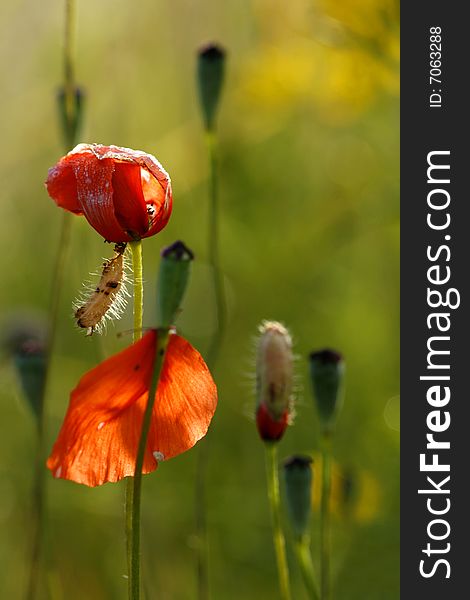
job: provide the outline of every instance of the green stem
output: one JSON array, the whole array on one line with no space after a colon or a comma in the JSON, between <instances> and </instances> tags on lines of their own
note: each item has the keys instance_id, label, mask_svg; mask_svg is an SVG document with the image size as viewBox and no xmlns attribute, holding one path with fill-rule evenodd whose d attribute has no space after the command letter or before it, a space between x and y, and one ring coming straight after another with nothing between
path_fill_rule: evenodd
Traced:
<instances>
[{"instance_id":1,"label":"green stem","mask_svg":"<svg viewBox=\"0 0 470 600\"><path fill-rule=\"evenodd\" d=\"M331 483L331 461L330 440L328 436L324 436L322 452L322 486L320 516L320 548L321 570L321 600L329 600L330 596L330 512L329 507Z\"/></svg>"},{"instance_id":2,"label":"green stem","mask_svg":"<svg viewBox=\"0 0 470 600\"><path fill-rule=\"evenodd\" d=\"M133 325L134 329L133 336L134 341L136 341L142 337L143 317L143 265L142 242L141 240L128 243L132 252L133 282L133 294L134 298L133 309Z\"/></svg>"},{"instance_id":3,"label":"green stem","mask_svg":"<svg viewBox=\"0 0 470 600\"><path fill-rule=\"evenodd\" d=\"M208 565L208 546L207 531L206 508L206 492L205 477L207 466L209 437L204 442L198 449L197 455L195 483L195 508L197 539L197 544L196 548L197 554L197 576L198 594L197 596L199 600L208 600L210 597L209 588Z\"/></svg>"},{"instance_id":4,"label":"green stem","mask_svg":"<svg viewBox=\"0 0 470 600\"><path fill-rule=\"evenodd\" d=\"M209 263L212 268L213 284L215 300L216 326L215 332L210 345L207 356L207 365L212 369L219 353L220 348L225 332L227 317L227 311L225 294L223 282L223 275L220 267L219 218L218 186L217 155L217 145L215 133L207 130L206 135L209 162L210 178L210 184L209 195L210 199L209 216L209 232L208 257Z\"/></svg>"},{"instance_id":5,"label":"green stem","mask_svg":"<svg viewBox=\"0 0 470 600\"><path fill-rule=\"evenodd\" d=\"M131 591L130 600L140 600L140 516L141 494L142 470L155 397L169 339L169 328L158 328L154 368L146 407L143 419L142 427L137 454L133 483L132 526L131 553Z\"/></svg>"},{"instance_id":6,"label":"green stem","mask_svg":"<svg viewBox=\"0 0 470 600\"><path fill-rule=\"evenodd\" d=\"M312 562L310 548L310 541L308 536L304 536L295 540L294 546L297 558L300 568L306 589L311 600L318 600L319 597L317 589L315 576Z\"/></svg>"},{"instance_id":7,"label":"green stem","mask_svg":"<svg viewBox=\"0 0 470 600\"><path fill-rule=\"evenodd\" d=\"M265 443L268 493L268 497L270 505L273 533L273 539L276 555L280 592L282 600L290 600L291 598L288 567L285 546L285 541L282 528L280 499L279 482L277 458L277 445L274 443Z\"/></svg>"},{"instance_id":8,"label":"green stem","mask_svg":"<svg viewBox=\"0 0 470 600\"><path fill-rule=\"evenodd\" d=\"M132 254L133 276L133 295L134 299L133 310L133 323L134 327L133 338L135 342L142 336L143 316L143 267L142 244L140 240L129 244ZM128 574L128 592L129 598L132 598L133 582L133 547L132 543L133 537L133 516L134 494L134 481L132 477L126 478L125 501L126 543Z\"/></svg>"},{"instance_id":9,"label":"green stem","mask_svg":"<svg viewBox=\"0 0 470 600\"><path fill-rule=\"evenodd\" d=\"M37 426L36 447L34 471L34 479L32 491L32 525L31 544L30 569L26 595L27 600L33 600L36 596L40 570L41 545L44 525L44 504L45 500L44 485L44 450L43 419L40 413L37 418Z\"/></svg>"},{"instance_id":10,"label":"green stem","mask_svg":"<svg viewBox=\"0 0 470 600\"><path fill-rule=\"evenodd\" d=\"M30 569L26 594L27 600L33 600L37 595L41 556L41 545L44 528L44 510L46 505L44 472L46 399L51 372L52 357L56 339L59 309L68 252L70 246L72 215L64 210L63 215L51 289L51 300L49 312L49 331L48 338L46 371L40 410L37 426L37 443L32 494L32 531ZM73 119L74 104L73 91L73 77L72 34L74 14L74 0L66 0L64 44L64 74L69 120ZM71 150L74 140L65 131L66 146L65 151Z\"/></svg>"},{"instance_id":11,"label":"green stem","mask_svg":"<svg viewBox=\"0 0 470 600\"><path fill-rule=\"evenodd\" d=\"M217 144L215 130L206 130L206 141L209 163L209 216L208 239L208 260L212 270L212 276L215 304L216 327L207 354L207 365L213 369L219 354L220 348L226 330L227 312L223 276L220 266L219 243L219 212L218 191ZM197 568L198 596L199 600L208 600L210 596L209 589L208 546L206 505L206 474L209 451L208 438L198 449L195 483L195 508L197 543Z\"/></svg>"},{"instance_id":12,"label":"green stem","mask_svg":"<svg viewBox=\"0 0 470 600\"><path fill-rule=\"evenodd\" d=\"M64 85L65 101L66 123L64 134L64 138L66 141L67 151L73 148L75 144L76 129L73 124L76 118L75 85L73 46L73 26L75 14L75 0L66 0L64 50Z\"/></svg>"}]
</instances>

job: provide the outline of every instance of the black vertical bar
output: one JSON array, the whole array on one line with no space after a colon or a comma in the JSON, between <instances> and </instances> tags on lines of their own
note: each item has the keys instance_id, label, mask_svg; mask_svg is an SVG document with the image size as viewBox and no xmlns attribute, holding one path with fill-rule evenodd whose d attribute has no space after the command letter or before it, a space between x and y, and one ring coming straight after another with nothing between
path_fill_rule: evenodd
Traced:
<instances>
[{"instance_id":1,"label":"black vertical bar","mask_svg":"<svg viewBox=\"0 0 470 600\"><path fill-rule=\"evenodd\" d=\"M401 338L401 599L452 600L470 597L466 584L470 574L470 493L467 489L470 478L470 396L466 383L470 367L470 354L467 339L470 334L468 304L470 272L470 197L467 180L470 174L470 140L468 83L470 26L464 15L465 3L428 0L424 2L403 2L401 6ZM440 385L440 395L448 386L451 396L447 405L432 406L426 397L430 387ZM459 307L429 306L428 289L438 291L454 305L460 300ZM450 471L423 471L420 467L420 454L425 454L425 463L432 463L434 453L440 465L450 465ZM427 449L427 434L433 434L433 440L450 443L450 449ZM433 169L427 177L429 152L450 152L432 155L429 160L440 165L450 165L450 169ZM451 354L429 355L428 343L436 350L449 350ZM434 226L442 226L450 218L449 227L434 230L427 222L428 213ZM427 201L431 191L430 204L444 206L449 195L449 206L442 209L431 208ZM448 376L450 380L419 379L423 377ZM433 283L428 278L442 280L450 274L449 282ZM439 30L440 43L430 37ZM434 294L430 301L439 305L438 295ZM450 323L448 331L439 331L438 322L443 330ZM451 420L448 428L443 428L449 416ZM436 368L429 368L428 358ZM430 317L433 313L447 316ZM433 336L442 338L428 342ZM443 511L441 515L429 511Z\"/></svg>"}]
</instances>

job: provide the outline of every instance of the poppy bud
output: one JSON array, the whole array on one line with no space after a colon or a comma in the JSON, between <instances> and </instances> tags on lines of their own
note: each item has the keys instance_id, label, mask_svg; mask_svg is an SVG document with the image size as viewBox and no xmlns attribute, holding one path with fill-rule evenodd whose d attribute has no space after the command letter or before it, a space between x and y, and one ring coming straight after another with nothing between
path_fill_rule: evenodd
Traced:
<instances>
[{"instance_id":1,"label":"poppy bud","mask_svg":"<svg viewBox=\"0 0 470 600\"><path fill-rule=\"evenodd\" d=\"M69 97L65 86L59 89L57 96L58 107L61 127L65 144L68 150L75 145L81 125L83 108L85 96L82 90L78 87L74 87Z\"/></svg>"},{"instance_id":2,"label":"poppy bud","mask_svg":"<svg viewBox=\"0 0 470 600\"><path fill-rule=\"evenodd\" d=\"M157 291L157 299L158 321L159 325L163 327L168 327L173 325L179 310L188 282L191 262L194 256L191 250L181 241L177 241L162 251Z\"/></svg>"},{"instance_id":3,"label":"poppy bud","mask_svg":"<svg viewBox=\"0 0 470 600\"><path fill-rule=\"evenodd\" d=\"M209 44L199 50L197 70L199 93L200 101L206 130L213 131L215 119L223 83L225 62L225 50L221 47L215 44Z\"/></svg>"},{"instance_id":4,"label":"poppy bud","mask_svg":"<svg viewBox=\"0 0 470 600\"><path fill-rule=\"evenodd\" d=\"M172 198L171 185L169 176L155 157L141 151L114 146L105 146L98 144L79 144L49 170L46 185L48 193L58 206L77 215L84 215L91 226L107 241L117 243L139 240L156 234L165 227L170 217L172 208Z\"/></svg>"},{"instance_id":5,"label":"poppy bud","mask_svg":"<svg viewBox=\"0 0 470 600\"><path fill-rule=\"evenodd\" d=\"M308 528L311 509L312 470L311 466L312 458L308 456L298 455L291 457L284 462L284 473L288 514L294 535L299 539L308 534Z\"/></svg>"},{"instance_id":6,"label":"poppy bud","mask_svg":"<svg viewBox=\"0 0 470 600\"><path fill-rule=\"evenodd\" d=\"M323 434L328 435L334 430L337 414L340 408L342 400L342 383L344 371L344 362L341 354L333 350L326 349L316 352L312 352L309 357L310 361L310 372L313 390L316 401L319 416Z\"/></svg>"},{"instance_id":7,"label":"poppy bud","mask_svg":"<svg viewBox=\"0 0 470 600\"><path fill-rule=\"evenodd\" d=\"M281 438L290 420L292 409L293 367L292 340L288 331L281 323L264 321L259 328L260 334L257 345L256 382L257 399L256 418L259 434L264 441L276 441Z\"/></svg>"},{"instance_id":8,"label":"poppy bud","mask_svg":"<svg viewBox=\"0 0 470 600\"><path fill-rule=\"evenodd\" d=\"M18 345L13 354L14 363L16 368L24 395L38 422L41 418L44 389L46 378L47 358L44 344L40 341L34 338L30 338L23 341Z\"/></svg>"}]
</instances>

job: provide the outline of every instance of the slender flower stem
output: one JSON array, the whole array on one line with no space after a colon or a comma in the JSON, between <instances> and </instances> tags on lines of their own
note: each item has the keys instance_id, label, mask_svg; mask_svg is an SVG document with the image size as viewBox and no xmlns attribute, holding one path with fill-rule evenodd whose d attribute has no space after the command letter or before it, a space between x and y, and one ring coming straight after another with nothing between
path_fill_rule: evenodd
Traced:
<instances>
[{"instance_id":1,"label":"slender flower stem","mask_svg":"<svg viewBox=\"0 0 470 600\"><path fill-rule=\"evenodd\" d=\"M62 218L59 243L54 268L50 295L49 320L46 371L40 410L38 415L37 428L36 454L34 470L34 480L32 492L32 531L30 569L26 594L26 600L34 600L37 595L41 557L41 545L44 529L44 513L46 501L44 472L46 400L51 373L52 357L56 339L59 309L66 265L71 236L72 215L64 210ZM74 118L75 105L73 101L74 73L74 63L72 51L73 43L72 35L74 16L74 0L66 0L63 60L64 58L64 79L68 109L68 121L71 122ZM64 132L66 141L66 151L70 150L75 142L69 126L68 131Z\"/></svg>"},{"instance_id":2,"label":"slender flower stem","mask_svg":"<svg viewBox=\"0 0 470 600\"><path fill-rule=\"evenodd\" d=\"M282 527L279 482L277 458L277 445L274 443L265 443L265 450L267 477L268 492L271 514L273 533L273 539L276 555L279 580L280 592L282 600L290 600L291 598L288 567L285 546L285 540Z\"/></svg>"},{"instance_id":3,"label":"slender flower stem","mask_svg":"<svg viewBox=\"0 0 470 600\"><path fill-rule=\"evenodd\" d=\"M134 297L133 314L134 320L133 325L134 327L133 338L135 342L142 337L143 313L143 263L142 240L129 243L132 253L133 281L133 293Z\"/></svg>"},{"instance_id":4,"label":"slender flower stem","mask_svg":"<svg viewBox=\"0 0 470 600\"><path fill-rule=\"evenodd\" d=\"M73 51L73 27L75 12L75 0L66 0L65 29L64 56L64 82L65 106L68 126L65 135L67 151L73 148L76 140L74 139L76 131L72 124L75 119L75 112L76 108L75 101L75 73Z\"/></svg>"},{"instance_id":5,"label":"slender flower stem","mask_svg":"<svg viewBox=\"0 0 470 600\"><path fill-rule=\"evenodd\" d=\"M135 342L142 336L143 314L143 277L142 242L138 241L129 243L132 254L133 276L133 295L134 299L133 312L133 321L134 327L133 338ZM133 583L133 572L132 564L133 558L132 554L133 550L132 542L133 538L133 516L134 494L134 481L132 477L126 478L125 502L126 528L127 552L128 580L128 594L130 599L132 597Z\"/></svg>"},{"instance_id":6,"label":"slender flower stem","mask_svg":"<svg viewBox=\"0 0 470 600\"><path fill-rule=\"evenodd\" d=\"M158 330L154 368L146 407L143 419L141 434L138 449L133 482L132 529L131 554L131 578L132 586L130 600L140 600L140 516L141 494L142 470L147 442L148 434L150 428L152 412L159 380L164 361L167 346L169 337L169 328L159 328Z\"/></svg>"},{"instance_id":7,"label":"slender flower stem","mask_svg":"<svg viewBox=\"0 0 470 600\"><path fill-rule=\"evenodd\" d=\"M209 263L212 268L215 302L217 326L208 351L207 358L207 364L212 369L216 361L225 332L227 316L227 311L225 294L223 282L223 275L220 267L219 232L219 212L218 189L218 176L217 163L218 163L216 134L212 131L206 131L206 141L208 153L210 174L210 184L209 195L210 199L209 220L209 236L208 255Z\"/></svg>"},{"instance_id":8,"label":"slender flower stem","mask_svg":"<svg viewBox=\"0 0 470 600\"><path fill-rule=\"evenodd\" d=\"M314 571L311 557L310 546L310 541L308 536L304 536L295 540L294 547L306 589L311 600L319 600Z\"/></svg>"},{"instance_id":9,"label":"slender flower stem","mask_svg":"<svg viewBox=\"0 0 470 600\"><path fill-rule=\"evenodd\" d=\"M321 600L330 600L330 511L329 507L331 484L331 453L330 438L325 435L323 439L322 458L322 487L320 517L320 548L321 570Z\"/></svg>"},{"instance_id":10,"label":"slender flower stem","mask_svg":"<svg viewBox=\"0 0 470 600\"><path fill-rule=\"evenodd\" d=\"M207 364L212 371L217 360L225 332L227 317L226 301L223 280L223 276L220 266L219 241L219 214L217 156L217 143L215 130L206 130L206 142L209 164L209 216L208 239L208 260L212 270L212 276L215 304L216 328L207 353ZM206 509L206 474L209 450L209 439L206 439L204 444L199 447L196 466L195 493L195 506L196 528L198 542L197 549L197 564L198 596L199 600L208 600L210 596L209 590L208 545Z\"/></svg>"}]
</instances>

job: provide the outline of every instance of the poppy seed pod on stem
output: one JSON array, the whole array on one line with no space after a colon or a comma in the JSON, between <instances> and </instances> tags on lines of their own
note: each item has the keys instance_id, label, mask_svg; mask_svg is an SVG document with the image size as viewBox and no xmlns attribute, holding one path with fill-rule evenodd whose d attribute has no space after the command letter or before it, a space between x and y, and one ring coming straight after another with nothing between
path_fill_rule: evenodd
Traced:
<instances>
[{"instance_id":1,"label":"poppy seed pod on stem","mask_svg":"<svg viewBox=\"0 0 470 600\"><path fill-rule=\"evenodd\" d=\"M216 44L209 44L200 49L198 57L197 73L200 100L206 131L214 131L215 119L221 93L224 78L225 62L225 50L220 46Z\"/></svg>"},{"instance_id":2,"label":"poppy seed pod on stem","mask_svg":"<svg viewBox=\"0 0 470 600\"><path fill-rule=\"evenodd\" d=\"M15 350L13 356L14 362L25 397L39 424L42 414L42 410L46 373L47 355L45 346L43 342L35 338L31 338L23 341Z\"/></svg>"},{"instance_id":3,"label":"poppy seed pod on stem","mask_svg":"<svg viewBox=\"0 0 470 600\"><path fill-rule=\"evenodd\" d=\"M78 215L84 215L91 226L110 243L136 241L156 234L166 225L170 217L172 208L172 195L170 177L154 156L140 151L114 146L105 146L97 144L79 144L53 167L49 171L46 185L48 193L58 206Z\"/></svg>"},{"instance_id":4,"label":"poppy seed pod on stem","mask_svg":"<svg viewBox=\"0 0 470 600\"><path fill-rule=\"evenodd\" d=\"M78 136L78 133L81 127L83 110L85 95L83 91L80 87L76 86L72 88L71 93L69 93L65 85L59 89L57 96L58 107L60 122L65 144L67 149L71 148Z\"/></svg>"},{"instance_id":5,"label":"poppy seed pod on stem","mask_svg":"<svg viewBox=\"0 0 470 600\"><path fill-rule=\"evenodd\" d=\"M181 304L188 283L191 261L195 258L193 253L182 241L177 241L163 250L161 254L161 259L157 290L157 308L158 312L157 320L160 326L167 327L173 325Z\"/></svg>"},{"instance_id":6,"label":"poppy seed pod on stem","mask_svg":"<svg viewBox=\"0 0 470 600\"><path fill-rule=\"evenodd\" d=\"M311 509L312 467L311 468L312 460L310 456L297 455L291 457L284 462L284 475L286 490L287 507L291 525L294 534L296 538L300 539L308 534L308 528Z\"/></svg>"},{"instance_id":7,"label":"poppy seed pod on stem","mask_svg":"<svg viewBox=\"0 0 470 600\"><path fill-rule=\"evenodd\" d=\"M332 433L335 427L337 415L342 403L342 384L344 372L344 360L339 352L329 349L313 352L309 355L311 380L323 434L328 435Z\"/></svg>"},{"instance_id":8,"label":"poppy seed pod on stem","mask_svg":"<svg viewBox=\"0 0 470 600\"><path fill-rule=\"evenodd\" d=\"M292 342L289 332L281 323L266 321L261 324L259 330L260 334L257 343L256 378L257 404L256 409L256 418L258 430L261 438L265 441L273 442L281 439L290 421L292 411L293 377L293 365Z\"/></svg>"}]
</instances>

